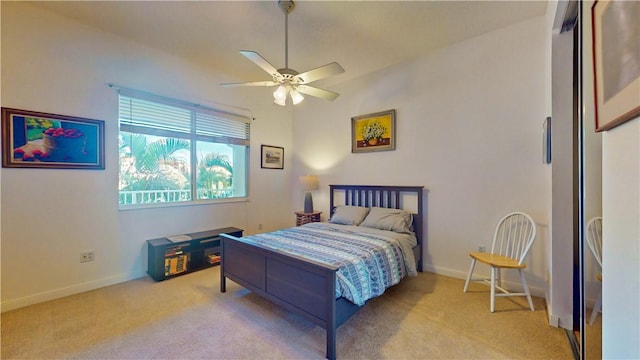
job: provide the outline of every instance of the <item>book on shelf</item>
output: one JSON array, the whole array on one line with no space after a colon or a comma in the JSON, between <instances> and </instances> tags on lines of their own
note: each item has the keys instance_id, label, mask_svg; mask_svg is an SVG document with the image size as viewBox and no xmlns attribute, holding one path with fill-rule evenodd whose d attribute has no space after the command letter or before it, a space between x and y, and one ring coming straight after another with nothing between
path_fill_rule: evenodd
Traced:
<instances>
[{"instance_id":1,"label":"book on shelf","mask_svg":"<svg viewBox=\"0 0 640 360\"><path fill-rule=\"evenodd\" d=\"M207 259L210 264L216 264L220 262L221 260L221 256L216 254L209 254L208 256L207 254Z\"/></svg>"},{"instance_id":2,"label":"book on shelf","mask_svg":"<svg viewBox=\"0 0 640 360\"><path fill-rule=\"evenodd\" d=\"M177 247L166 248L165 251L165 257L168 257L183 254L183 251L181 246L175 246Z\"/></svg>"},{"instance_id":3,"label":"book on shelf","mask_svg":"<svg viewBox=\"0 0 640 360\"><path fill-rule=\"evenodd\" d=\"M181 255L165 259L165 276L173 275L187 271L187 267L188 259L187 255Z\"/></svg>"}]
</instances>

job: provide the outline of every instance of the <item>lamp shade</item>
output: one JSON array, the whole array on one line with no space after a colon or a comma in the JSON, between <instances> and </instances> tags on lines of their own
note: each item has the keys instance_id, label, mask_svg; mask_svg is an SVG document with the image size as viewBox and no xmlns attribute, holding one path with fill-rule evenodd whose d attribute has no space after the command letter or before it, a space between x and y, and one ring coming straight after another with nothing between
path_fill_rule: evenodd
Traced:
<instances>
[{"instance_id":1,"label":"lamp shade","mask_svg":"<svg viewBox=\"0 0 640 360\"><path fill-rule=\"evenodd\" d=\"M306 175L304 176L300 176L300 181L305 191L315 190L319 189L319 184L317 176L313 175Z\"/></svg>"}]
</instances>

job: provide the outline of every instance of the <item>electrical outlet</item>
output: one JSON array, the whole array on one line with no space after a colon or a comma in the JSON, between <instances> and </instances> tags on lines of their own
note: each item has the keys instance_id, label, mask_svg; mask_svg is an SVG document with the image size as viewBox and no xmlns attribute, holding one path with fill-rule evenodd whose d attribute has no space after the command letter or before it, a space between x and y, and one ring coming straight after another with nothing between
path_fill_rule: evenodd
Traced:
<instances>
[{"instance_id":1,"label":"electrical outlet","mask_svg":"<svg viewBox=\"0 0 640 360\"><path fill-rule=\"evenodd\" d=\"M94 261L95 259L95 251L93 250L89 250L91 251L85 251L80 253L80 262L87 262Z\"/></svg>"},{"instance_id":2,"label":"electrical outlet","mask_svg":"<svg viewBox=\"0 0 640 360\"><path fill-rule=\"evenodd\" d=\"M478 247L478 252L484 253L485 251L486 253L486 246L482 244L479 244Z\"/></svg>"}]
</instances>

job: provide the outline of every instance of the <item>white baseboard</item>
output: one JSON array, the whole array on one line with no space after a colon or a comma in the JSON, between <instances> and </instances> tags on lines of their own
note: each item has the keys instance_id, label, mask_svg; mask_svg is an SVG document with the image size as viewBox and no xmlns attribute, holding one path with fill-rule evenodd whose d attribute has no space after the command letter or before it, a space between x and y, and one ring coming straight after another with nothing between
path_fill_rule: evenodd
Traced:
<instances>
[{"instance_id":1,"label":"white baseboard","mask_svg":"<svg viewBox=\"0 0 640 360\"><path fill-rule=\"evenodd\" d=\"M559 317L555 315L550 314L549 317L549 325L554 327L561 328L568 330L572 330L573 328L573 316L561 317Z\"/></svg>"},{"instance_id":2,"label":"white baseboard","mask_svg":"<svg viewBox=\"0 0 640 360\"><path fill-rule=\"evenodd\" d=\"M145 273L135 272L137 273L127 273L115 275L97 280L70 286L41 293L21 298L4 301L0 305L1 312L4 312L35 304L44 302L101 288L107 286L142 277L146 275Z\"/></svg>"},{"instance_id":3,"label":"white baseboard","mask_svg":"<svg viewBox=\"0 0 640 360\"><path fill-rule=\"evenodd\" d=\"M432 272L437 274L465 280L468 273L448 268L437 266L430 264L423 264L423 270L425 271ZM545 298L545 289L534 287L529 284L528 285L531 295L539 297ZM503 280L503 287L507 289L513 289L520 292L521 286L520 282L511 282Z\"/></svg>"},{"instance_id":4,"label":"white baseboard","mask_svg":"<svg viewBox=\"0 0 640 360\"><path fill-rule=\"evenodd\" d=\"M135 273L129 273L121 274L93 281L50 291L12 300L5 301L0 304L1 312L8 311L35 304L85 292L101 288L107 286L142 277L147 274L143 272L137 272ZM424 264L423 270L446 276L465 280L468 273L444 267L435 266L431 264ZM532 295L540 297L544 297L545 292L544 289L529 286ZM519 289L520 283L505 282L505 287L513 289Z\"/></svg>"},{"instance_id":5,"label":"white baseboard","mask_svg":"<svg viewBox=\"0 0 640 360\"><path fill-rule=\"evenodd\" d=\"M572 330L573 328L573 316L559 317L555 315L551 314L549 314L549 325L555 327L562 328L568 330Z\"/></svg>"}]
</instances>

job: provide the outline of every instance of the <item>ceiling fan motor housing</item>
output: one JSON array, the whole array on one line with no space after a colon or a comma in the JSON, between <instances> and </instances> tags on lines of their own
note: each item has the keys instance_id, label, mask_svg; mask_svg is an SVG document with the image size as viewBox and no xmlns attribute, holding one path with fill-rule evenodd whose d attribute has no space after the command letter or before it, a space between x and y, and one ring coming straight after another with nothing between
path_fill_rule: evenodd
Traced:
<instances>
[{"instance_id":1,"label":"ceiling fan motor housing","mask_svg":"<svg viewBox=\"0 0 640 360\"><path fill-rule=\"evenodd\" d=\"M280 68L282 69L278 69L279 75L278 77L274 76L274 81L281 83L288 83L292 85L296 85L304 82L304 80L298 77L295 76L299 74L296 70L295 70L288 68Z\"/></svg>"}]
</instances>

